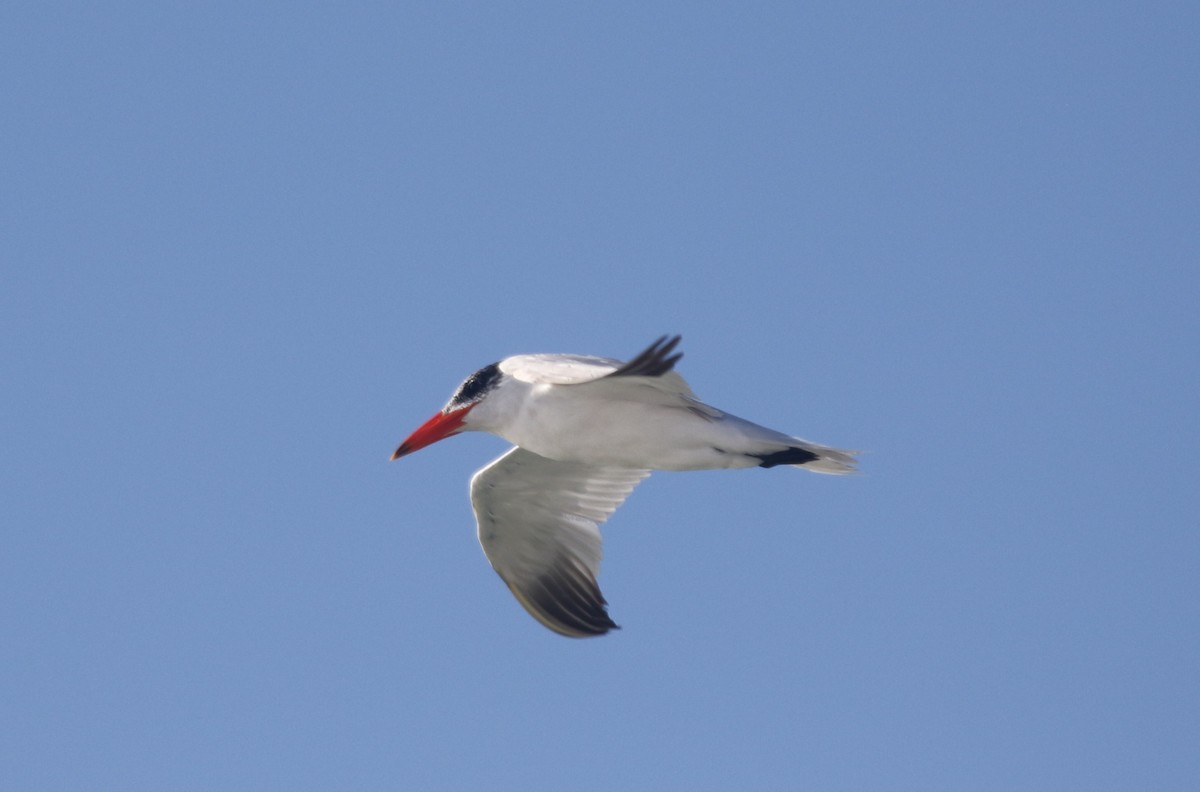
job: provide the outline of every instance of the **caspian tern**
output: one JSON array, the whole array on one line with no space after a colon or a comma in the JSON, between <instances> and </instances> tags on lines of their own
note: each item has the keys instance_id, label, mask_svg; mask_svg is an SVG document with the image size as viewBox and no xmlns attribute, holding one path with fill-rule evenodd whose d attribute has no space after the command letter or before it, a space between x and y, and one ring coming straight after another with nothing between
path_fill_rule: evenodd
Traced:
<instances>
[{"instance_id":1,"label":"caspian tern","mask_svg":"<svg viewBox=\"0 0 1200 792\"><path fill-rule=\"evenodd\" d=\"M480 542L488 560L522 606L545 627L568 637L598 636L618 627L609 617L597 580L602 553L599 527L651 471L788 466L841 475L854 471L854 452L826 447L754 424L698 401L674 367L683 354L674 351L681 338L664 336L627 363L600 357L564 354L516 355L486 366L468 377L441 410L409 436L392 455L393 460L463 431L488 431L516 445L474 475L469 488Z\"/></svg>"}]
</instances>

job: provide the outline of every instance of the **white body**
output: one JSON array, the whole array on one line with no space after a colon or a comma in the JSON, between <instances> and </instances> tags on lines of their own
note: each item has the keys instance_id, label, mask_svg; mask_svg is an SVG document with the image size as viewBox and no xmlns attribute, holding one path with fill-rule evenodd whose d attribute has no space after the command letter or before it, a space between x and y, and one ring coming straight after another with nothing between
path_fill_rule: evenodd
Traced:
<instances>
[{"instance_id":1,"label":"white body","mask_svg":"<svg viewBox=\"0 0 1200 792\"><path fill-rule=\"evenodd\" d=\"M615 628L597 583L602 550L599 527L651 470L688 470L788 465L836 475L853 471L852 452L825 447L746 421L699 402L673 367L681 355L672 353L679 340L662 338L626 365L611 359L573 355L518 355L486 367L467 379L444 408L397 449L395 459L456 432L474 430L497 434L516 446L473 476L470 491L481 545L492 566L531 615L554 632L573 637L599 636Z\"/></svg>"},{"instance_id":2,"label":"white body","mask_svg":"<svg viewBox=\"0 0 1200 792\"><path fill-rule=\"evenodd\" d=\"M616 360L572 355L524 355L507 358L499 366L508 377L469 413L464 428L491 432L523 448L550 459L607 466L676 471L760 466L762 460L752 456L796 446L813 450L823 458L804 466L817 472L844 473L854 469L851 453L839 451L757 425L698 401L680 375L672 371L657 377L607 377L622 365Z\"/></svg>"}]
</instances>

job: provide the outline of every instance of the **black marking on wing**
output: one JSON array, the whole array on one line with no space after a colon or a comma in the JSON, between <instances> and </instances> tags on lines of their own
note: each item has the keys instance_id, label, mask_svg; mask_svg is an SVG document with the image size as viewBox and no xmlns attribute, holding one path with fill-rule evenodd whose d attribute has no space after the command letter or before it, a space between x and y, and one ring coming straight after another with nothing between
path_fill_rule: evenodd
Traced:
<instances>
[{"instance_id":1,"label":"black marking on wing","mask_svg":"<svg viewBox=\"0 0 1200 792\"><path fill-rule=\"evenodd\" d=\"M748 455L760 460L760 467L769 468L780 465L801 465L818 460L820 455L806 449L793 447L769 454L752 454Z\"/></svg>"},{"instance_id":2,"label":"black marking on wing","mask_svg":"<svg viewBox=\"0 0 1200 792\"><path fill-rule=\"evenodd\" d=\"M602 635L613 629L620 629L607 614L606 602L593 578L572 561L563 558L524 590L529 602L539 610L546 619L559 625L563 634L577 637Z\"/></svg>"},{"instance_id":3,"label":"black marking on wing","mask_svg":"<svg viewBox=\"0 0 1200 792\"><path fill-rule=\"evenodd\" d=\"M672 336L662 336L637 356L607 376L639 376L656 377L665 374L673 369L678 360L682 358L682 353L671 354L681 340L681 335Z\"/></svg>"},{"instance_id":4,"label":"black marking on wing","mask_svg":"<svg viewBox=\"0 0 1200 792\"><path fill-rule=\"evenodd\" d=\"M496 385L501 375L498 363L493 363L480 369L465 380L450 399L447 409L462 407L480 400L490 390Z\"/></svg>"}]
</instances>

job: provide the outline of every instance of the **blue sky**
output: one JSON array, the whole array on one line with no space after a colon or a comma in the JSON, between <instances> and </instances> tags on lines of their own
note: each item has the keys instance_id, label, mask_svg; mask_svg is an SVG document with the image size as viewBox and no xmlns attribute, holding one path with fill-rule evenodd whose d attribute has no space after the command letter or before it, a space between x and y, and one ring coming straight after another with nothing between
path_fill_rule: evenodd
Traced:
<instances>
[{"instance_id":1,"label":"blue sky","mask_svg":"<svg viewBox=\"0 0 1200 792\"><path fill-rule=\"evenodd\" d=\"M0 786L25 790L497 789L1194 790L1200 783L1200 497L1197 493L1200 205L1197 10L1189 3L176 4L11 3L0 14L0 206L4 461L0 571ZM562 351L625 357L674 332L684 335L682 372L706 401L759 422L831 445L866 449L863 476L837 479L787 469L652 475L608 523L602 584L620 633L574 642L549 633L520 610L478 550L466 480L506 445L486 435L461 436L391 464L387 455L477 367L512 353Z\"/></svg>"}]
</instances>

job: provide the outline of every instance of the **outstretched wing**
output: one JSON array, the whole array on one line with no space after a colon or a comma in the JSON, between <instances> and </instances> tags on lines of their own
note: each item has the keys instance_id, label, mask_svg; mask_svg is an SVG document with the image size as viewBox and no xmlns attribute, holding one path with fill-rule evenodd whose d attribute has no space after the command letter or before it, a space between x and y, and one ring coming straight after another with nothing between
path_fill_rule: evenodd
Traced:
<instances>
[{"instance_id":1,"label":"outstretched wing","mask_svg":"<svg viewBox=\"0 0 1200 792\"><path fill-rule=\"evenodd\" d=\"M682 338L677 335L672 337L664 336L626 363L607 358L564 354L537 354L513 356L504 360L499 364L502 371L518 380L535 385L601 385L612 388L639 386L661 392L651 399L665 404L688 407L706 414L718 412L694 402L694 394L686 382L673 368L683 354L674 351Z\"/></svg>"},{"instance_id":2,"label":"outstretched wing","mask_svg":"<svg viewBox=\"0 0 1200 792\"><path fill-rule=\"evenodd\" d=\"M599 527L648 474L648 470L599 467L578 463L553 461L518 447L514 448L477 473L471 481L471 498L478 525L478 537L488 560L524 608L546 627L565 636L576 637L599 636L618 626L608 616L605 602L596 580L603 551Z\"/></svg>"}]
</instances>

